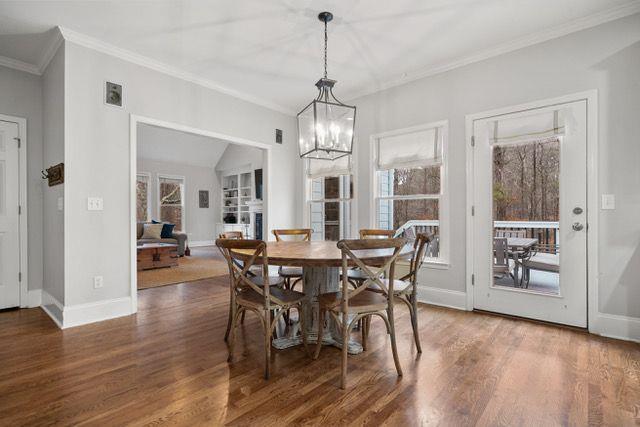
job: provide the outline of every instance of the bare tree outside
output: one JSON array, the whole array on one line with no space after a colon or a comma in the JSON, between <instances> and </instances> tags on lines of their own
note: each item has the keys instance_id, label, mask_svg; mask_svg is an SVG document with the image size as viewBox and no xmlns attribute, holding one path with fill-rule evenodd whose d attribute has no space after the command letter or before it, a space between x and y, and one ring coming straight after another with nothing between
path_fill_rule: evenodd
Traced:
<instances>
[{"instance_id":1,"label":"bare tree outside","mask_svg":"<svg viewBox=\"0 0 640 427\"><path fill-rule=\"evenodd\" d=\"M136 183L137 198L136 201L136 217L138 222L143 222L148 221L148 202L149 204L148 195L148 182L139 179Z\"/></svg>"}]
</instances>

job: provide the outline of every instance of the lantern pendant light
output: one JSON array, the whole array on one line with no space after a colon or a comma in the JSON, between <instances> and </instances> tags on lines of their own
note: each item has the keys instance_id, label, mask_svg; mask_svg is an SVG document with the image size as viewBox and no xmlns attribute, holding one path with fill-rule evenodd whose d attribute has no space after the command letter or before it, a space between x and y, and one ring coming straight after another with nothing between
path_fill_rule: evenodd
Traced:
<instances>
[{"instance_id":1,"label":"lantern pendant light","mask_svg":"<svg viewBox=\"0 0 640 427\"><path fill-rule=\"evenodd\" d=\"M315 85L319 90L318 96L297 115L298 135L300 154L301 158L333 160L352 154L356 107L347 105L339 101L333 93L333 88L337 81L327 78L327 23L333 19L333 15L329 12L323 12L318 15L319 20L324 23L324 76Z\"/></svg>"}]
</instances>

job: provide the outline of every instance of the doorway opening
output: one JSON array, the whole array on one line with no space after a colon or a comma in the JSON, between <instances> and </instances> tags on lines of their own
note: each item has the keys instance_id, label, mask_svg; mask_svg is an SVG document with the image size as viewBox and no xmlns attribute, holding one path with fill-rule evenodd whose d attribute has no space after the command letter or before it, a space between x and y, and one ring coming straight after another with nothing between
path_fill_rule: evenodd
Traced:
<instances>
[{"instance_id":1,"label":"doorway opening","mask_svg":"<svg viewBox=\"0 0 640 427\"><path fill-rule=\"evenodd\" d=\"M244 238L263 239L268 225L270 145L142 117L131 116L131 137L131 293L135 311L137 307L136 297L139 290L198 281L228 274L228 267L215 246L215 239L226 231L241 231Z\"/></svg>"}]
</instances>

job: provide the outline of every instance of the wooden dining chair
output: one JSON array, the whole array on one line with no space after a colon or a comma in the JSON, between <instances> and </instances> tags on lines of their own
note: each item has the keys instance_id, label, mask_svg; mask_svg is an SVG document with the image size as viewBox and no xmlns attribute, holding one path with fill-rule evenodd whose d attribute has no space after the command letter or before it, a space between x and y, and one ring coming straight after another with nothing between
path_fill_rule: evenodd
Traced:
<instances>
[{"instance_id":1,"label":"wooden dining chair","mask_svg":"<svg viewBox=\"0 0 640 427\"><path fill-rule=\"evenodd\" d=\"M244 237L241 231L225 231L227 232L220 233L219 238L224 239L244 239Z\"/></svg>"},{"instance_id":2,"label":"wooden dining chair","mask_svg":"<svg viewBox=\"0 0 640 427\"><path fill-rule=\"evenodd\" d=\"M318 297L319 308L318 337L323 337L325 320L328 312L342 331L341 389L346 389L348 345L351 330L362 319L368 320L374 315L381 317L385 323L390 338L394 361L398 376L403 376L397 351L394 318L394 281L389 282L389 287L380 279L384 272L388 272L389 277L393 277L396 261L407 240L403 238L375 239L341 240L337 245L342 253L342 291L323 294ZM367 276L364 285L356 288L350 287L347 275L350 262L355 263ZM386 249L387 255L382 257L382 267L368 267L358 256L363 251L382 251ZM384 290L384 293L367 292L368 285L374 283ZM322 346L322 340L318 339L314 356L317 360Z\"/></svg>"},{"instance_id":3,"label":"wooden dining chair","mask_svg":"<svg viewBox=\"0 0 640 427\"><path fill-rule=\"evenodd\" d=\"M417 296L418 283L417 282L419 272L422 266L430 244L433 240L433 236L422 233L418 233L413 245L414 251L410 261L409 272L398 279L393 280L393 292L396 299L406 304L409 310L413 332L417 353L422 353L419 336L418 319ZM370 317L364 324L362 334L363 347L366 351ZM375 292L384 293L384 289L380 288L376 283L373 283L366 289ZM390 279L386 278L381 280L386 285L387 289L391 288Z\"/></svg>"},{"instance_id":4,"label":"wooden dining chair","mask_svg":"<svg viewBox=\"0 0 640 427\"><path fill-rule=\"evenodd\" d=\"M272 230L277 242L284 241L310 241L311 239L312 229L276 229ZM285 289L293 289L297 283L301 282L303 278L303 271L302 267L288 266L281 266L278 271L279 275L285 280Z\"/></svg>"},{"instance_id":5,"label":"wooden dining chair","mask_svg":"<svg viewBox=\"0 0 640 427\"><path fill-rule=\"evenodd\" d=\"M231 292L231 325L228 343L229 347L228 362L232 362L235 342L235 331L239 316L246 311L254 312L258 317L262 326L264 337L265 363L264 378L269 379L270 371L271 337L278 322L285 312L291 309L296 309L304 332L304 315L302 311L307 297L302 293L275 286L271 283L272 279L282 282L280 277L269 277L268 269L266 244L263 240L218 239L216 244L222 252L228 264L230 274ZM249 259L244 260L242 269L237 262L239 255L233 250L247 250L251 251ZM262 265L262 276L249 276L249 270L252 265ZM303 344L307 351L307 346L305 334L302 334ZM261 263L255 263L258 257L262 258Z\"/></svg>"},{"instance_id":6,"label":"wooden dining chair","mask_svg":"<svg viewBox=\"0 0 640 427\"><path fill-rule=\"evenodd\" d=\"M245 263L243 260L235 258L227 258L224 249L218 245L218 242L223 240L244 241L241 232L237 232L229 232L221 233L220 236L226 235L235 236L228 239L222 238L222 237L216 240L216 245L227 262L233 263L237 269L241 270L245 268ZM263 271L261 265L255 264L250 264L248 268L246 275L250 277L258 286L262 286L263 282ZM232 325L233 294L231 291L230 296L230 302L228 320L227 326L224 338L227 342ZM284 287L284 280L278 276L272 277L268 280L269 286L273 286ZM244 323L245 317L245 312L243 312L241 318L241 323ZM238 238L236 233L240 233L240 238ZM230 269L230 276L233 281L232 276Z\"/></svg>"}]
</instances>

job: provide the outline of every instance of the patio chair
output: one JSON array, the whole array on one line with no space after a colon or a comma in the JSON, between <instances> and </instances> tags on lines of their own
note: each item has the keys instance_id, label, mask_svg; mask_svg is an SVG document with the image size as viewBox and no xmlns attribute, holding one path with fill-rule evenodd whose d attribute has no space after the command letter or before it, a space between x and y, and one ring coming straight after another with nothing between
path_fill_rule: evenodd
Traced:
<instances>
[{"instance_id":1,"label":"patio chair","mask_svg":"<svg viewBox=\"0 0 640 427\"><path fill-rule=\"evenodd\" d=\"M504 277L508 274L513 279L512 267L510 259L506 237L495 237L493 241L494 256L493 271L494 278L500 278Z\"/></svg>"},{"instance_id":2,"label":"patio chair","mask_svg":"<svg viewBox=\"0 0 640 427\"><path fill-rule=\"evenodd\" d=\"M522 265L523 271L521 281L521 287L528 288L531 274L531 270L535 270L547 272L558 273L560 272L559 257L559 253L556 249L556 253L542 252L537 252L527 259L522 261Z\"/></svg>"}]
</instances>

